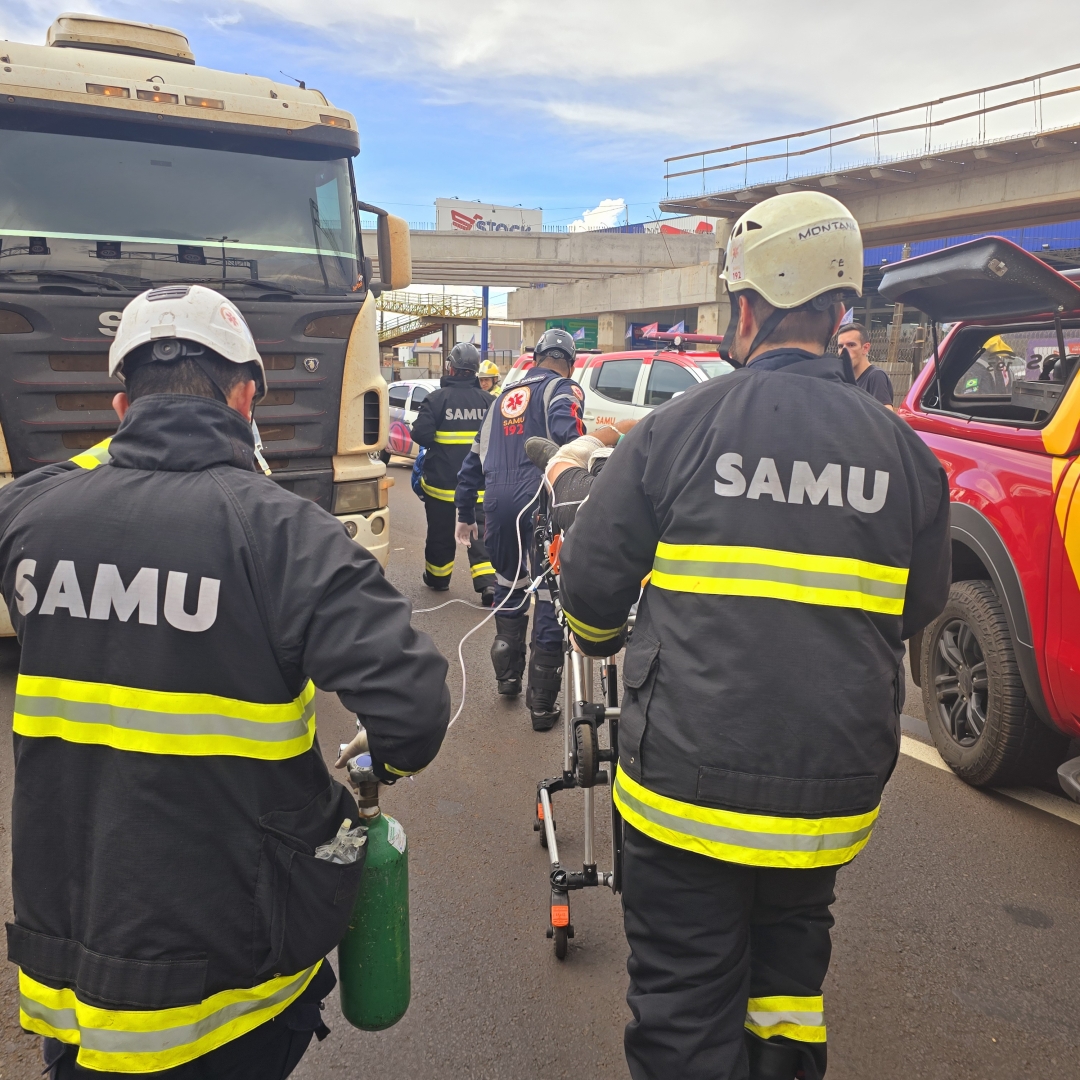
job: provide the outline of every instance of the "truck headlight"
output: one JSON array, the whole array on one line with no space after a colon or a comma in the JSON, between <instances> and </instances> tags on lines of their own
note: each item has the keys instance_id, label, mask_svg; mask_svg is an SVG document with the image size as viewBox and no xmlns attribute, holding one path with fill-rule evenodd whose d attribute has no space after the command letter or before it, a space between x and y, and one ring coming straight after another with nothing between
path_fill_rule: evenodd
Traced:
<instances>
[{"instance_id":1,"label":"truck headlight","mask_svg":"<svg viewBox=\"0 0 1080 1080\"><path fill-rule=\"evenodd\" d=\"M338 515L365 512L379 508L380 492L378 479L334 483L332 514Z\"/></svg>"}]
</instances>

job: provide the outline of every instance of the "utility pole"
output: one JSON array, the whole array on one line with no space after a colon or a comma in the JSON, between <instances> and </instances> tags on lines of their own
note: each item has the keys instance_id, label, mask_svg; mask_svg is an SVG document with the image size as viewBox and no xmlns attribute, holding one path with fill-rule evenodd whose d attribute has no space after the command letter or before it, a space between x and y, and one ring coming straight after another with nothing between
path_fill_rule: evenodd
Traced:
<instances>
[{"instance_id":1,"label":"utility pole","mask_svg":"<svg viewBox=\"0 0 1080 1080\"><path fill-rule=\"evenodd\" d=\"M485 284L482 288L482 307L481 330L481 359L485 361L488 357L489 345L489 286Z\"/></svg>"},{"instance_id":2,"label":"utility pole","mask_svg":"<svg viewBox=\"0 0 1080 1080\"><path fill-rule=\"evenodd\" d=\"M904 304L898 303L894 305L887 351L887 363L892 364L897 363L904 308ZM902 250L901 262L910 258L911 250L910 243L905 243Z\"/></svg>"}]
</instances>

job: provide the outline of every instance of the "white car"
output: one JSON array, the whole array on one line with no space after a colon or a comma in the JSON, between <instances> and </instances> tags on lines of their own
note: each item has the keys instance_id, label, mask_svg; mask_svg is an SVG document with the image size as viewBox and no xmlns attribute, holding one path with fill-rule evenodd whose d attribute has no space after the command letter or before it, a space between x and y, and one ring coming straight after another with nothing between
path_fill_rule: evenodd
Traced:
<instances>
[{"instance_id":1,"label":"white car","mask_svg":"<svg viewBox=\"0 0 1080 1080\"><path fill-rule=\"evenodd\" d=\"M411 427L416 418L420 405L425 398L440 385L439 380L423 379L390 383L388 388L389 408L389 429L387 446L383 457L388 461L391 455L415 459L420 449L411 438Z\"/></svg>"},{"instance_id":2,"label":"white car","mask_svg":"<svg viewBox=\"0 0 1080 1080\"><path fill-rule=\"evenodd\" d=\"M601 354L579 353L571 376L584 389L583 414L586 430L591 431L599 424L613 424L626 419L642 420L656 407L699 384L734 370L733 366L716 353L688 352L659 346L655 351L640 350ZM532 354L522 354L503 382L504 388L513 385L533 367Z\"/></svg>"}]
</instances>

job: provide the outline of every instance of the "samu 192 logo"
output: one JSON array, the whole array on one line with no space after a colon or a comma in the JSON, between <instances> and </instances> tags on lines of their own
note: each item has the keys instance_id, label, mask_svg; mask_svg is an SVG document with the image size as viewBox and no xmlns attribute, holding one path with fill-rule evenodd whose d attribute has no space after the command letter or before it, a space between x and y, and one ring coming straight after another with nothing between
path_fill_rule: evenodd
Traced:
<instances>
[{"instance_id":1,"label":"samu 192 logo","mask_svg":"<svg viewBox=\"0 0 1080 1080\"><path fill-rule=\"evenodd\" d=\"M520 387L504 394L500 406L500 410L503 416L508 419L516 419L524 414L530 401L531 392L529 387Z\"/></svg>"}]
</instances>

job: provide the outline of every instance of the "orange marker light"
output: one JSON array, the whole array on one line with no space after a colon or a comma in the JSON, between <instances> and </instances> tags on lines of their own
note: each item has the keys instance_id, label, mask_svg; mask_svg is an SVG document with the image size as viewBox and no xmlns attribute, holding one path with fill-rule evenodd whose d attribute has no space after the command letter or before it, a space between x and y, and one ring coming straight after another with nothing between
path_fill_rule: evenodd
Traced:
<instances>
[{"instance_id":1,"label":"orange marker light","mask_svg":"<svg viewBox=\"0 0 1080 1080\"><path fill-rule=\"evenodd\" d=\"M179 100L178 95L173 94L162 91L156 91L137 89L137 99L157 103L178 104Z\"/></svg>"},{"instance_id":2,"label":"orange marker light","mask_svg":"<svg viewBox=\"0 0 1080 1080\"><path fill-rule=\"evenodd\" d=\"M185 95L185 105L206 108L223 110L226 106L223 100Z\"/></svg>"},{"instance_id":3,"label":"orange marker light","mask_svg":"<svg viewBox=\"0 0 1080 1080\"><path fill-rule=\"evenodd\" d=\"M349 121L343 117L334 116L329 114L320 114L320 119L321 123L330 126L339 127L348 129L352 126Z\"/></svg>"},{"instance_id":4,"label":"orange marker light","mask_svg":"<svg viewBox=\"0 0 1080 1080\"><path fill-rule=\"evenodd\" d=\"M131 94L127 87L92 83L86 83L86 92L93 95L100 96L122 98L130 98Z\"/></svg>"}]
</instances>

